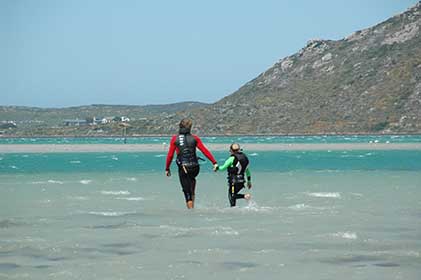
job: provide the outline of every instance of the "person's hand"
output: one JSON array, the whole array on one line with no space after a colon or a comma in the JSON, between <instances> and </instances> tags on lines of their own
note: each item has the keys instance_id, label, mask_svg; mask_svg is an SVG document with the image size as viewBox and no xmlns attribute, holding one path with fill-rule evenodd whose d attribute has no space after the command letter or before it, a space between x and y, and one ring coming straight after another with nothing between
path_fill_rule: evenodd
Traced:
<instances>
[{"instance_id":1,"label":"person's hand","mask_svg":"<svg viewBox=\"0 0 421 280\"><path fill-rule=\"evenodd\" d=\"M217 163L216 162L213 166L213 171L216 172L218 171L219 167Z\"/></svg>"},{"instance_id":2,"label":"person's hand","mask_svg":"<svg viewBox=\"0 0 421 280\"><path fill-rule=\"evenodd\" d=\"M252 184L249 180L247 183L248 190L249 189L253 188L252 187Z\"/></svg>"},{"instance_id":3,"label":"person's hand","mask_svg":"<svg viewBox=\"0 0 421 280\"><path fill-rule=\"evenodd\" d=\"M169 177L171 176L171 171L170 170L166 170L165 173L166 176Z\"/></svg>"}]
</instances>

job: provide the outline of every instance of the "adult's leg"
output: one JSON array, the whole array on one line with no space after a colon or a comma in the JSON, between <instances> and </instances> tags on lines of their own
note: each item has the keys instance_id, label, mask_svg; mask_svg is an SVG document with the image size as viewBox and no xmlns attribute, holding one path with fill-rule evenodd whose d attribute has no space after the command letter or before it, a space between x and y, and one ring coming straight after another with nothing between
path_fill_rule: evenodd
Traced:
<instances>
[{"instance_id":1,"label":"adult's leg","mask_svg":"<svg viewBox=\"0 0 421 280\"><path fill-rule=\"evenodd\" d=\"M195 196L196 180L197 179L193 179L192 182L192 187L191 191L192 195L192 208L194 208Z\"/></svg>"},{"instance_id":2,"label":"adult's leg","mask_svg":"<svg viewBox=\"0 0 421 280\"><path fill-rule=\"evenodd\" d=\"M193 208L193 195L191 191L192 189L191 185L192 185L191 179L188 175L188 174L184 168L180 167L179 168L179 177L180 183L182 187L182 191L183 191L186 203L187 208L189 209Z\"/></svg>"},{"instance_id":3,"label":"adult's leg","mask_svg":"<svg viewBox=\"0 0 421 280\"><path fill-rule=\"evenodd\" d=\"M198 174L200 170L200 166L196 166L191 168L181 167L183 166L179 167L179 173L180 183L182 186L183 191L185 198L187 208L190 209L194 208L195 190L196 183L196 179L195 179Z\"/></svg>"},{"instance_id":4,"label":"adult's leg","mask_svg":"<svg viewBox=\"0 0 421 280\"><path fill-rule=\"evenodd\" d=\"M195 196L196 182L196 178L198 175L200 171L200 166L198 165L194 167L188 169L188 174L191 181L191 190L190 188L191 195L191 199L192 203L191 204L191 208L194 208Z\"/></svg>"}]
</instances>

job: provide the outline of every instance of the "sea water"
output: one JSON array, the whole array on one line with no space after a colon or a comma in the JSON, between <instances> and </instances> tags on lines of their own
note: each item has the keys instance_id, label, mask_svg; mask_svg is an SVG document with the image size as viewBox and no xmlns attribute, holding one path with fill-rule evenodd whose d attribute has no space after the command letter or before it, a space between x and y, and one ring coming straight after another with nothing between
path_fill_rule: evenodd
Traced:
<instances>
[{"instance_id":1,"label":"sea water","mask_svg":"<svg viewBox=\"0 0 421 280\"><path fill-rule=\"evenodd\" d=\"M202 163L197 188L196 209L186 210L174 163L172 167L173 177L164 177L165 154L161 152L127 153L0 154L0 279L271 279L421 279L421 151L280 151L264 152L246 151L250 159L253 185L251 202L239 201L237 207L228 207L226 173L213 173L209 162ZM215 156L221 164L229 154L217 151Z\"/></svg>"}]
</instances>

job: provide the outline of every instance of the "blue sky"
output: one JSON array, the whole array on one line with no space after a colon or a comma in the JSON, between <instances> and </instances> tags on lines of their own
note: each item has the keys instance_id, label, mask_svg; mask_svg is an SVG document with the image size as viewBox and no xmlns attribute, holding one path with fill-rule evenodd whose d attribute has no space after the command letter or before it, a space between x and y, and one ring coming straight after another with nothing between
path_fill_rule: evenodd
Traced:
<instances>
[{"instance_id":1,"label":"blue sky","mask_svg":"<svg viewBox=\"0 0 421 280\"><path fill-rule=\"evenodd\" d=\"M162 104L186 101L214 102L230 94L284 57L292 54L304 47L309 39L317 38L334 40L343 38L355 31L372 26L415 5L418 0L331 0L309 1L263 0L259 1L237 0L188 1L78 0L44 0L40 1L24 0L0 0L0 105L16 105L46 107L63 107L94 104L127 104L131 105Z\"/></svg>"}]
</instances>

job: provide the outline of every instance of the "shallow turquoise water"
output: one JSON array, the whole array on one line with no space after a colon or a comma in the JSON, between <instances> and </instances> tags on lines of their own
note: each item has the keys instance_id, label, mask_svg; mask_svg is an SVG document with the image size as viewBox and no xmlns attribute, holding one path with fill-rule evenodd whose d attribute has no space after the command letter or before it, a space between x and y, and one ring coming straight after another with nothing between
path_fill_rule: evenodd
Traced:
<instances>
[{"instance_id":1,"label":"shallow turquoise water","mask_svg":"<svg viewBox=\"0 0 421 280\"><path fill-rule=\"evenodd\" d=\"M177 176L166 178L163 174L165 154L154 152L143 153L17 154L0 154L0 279L275 279L402 279L417 280L421 274L421 151L307 151L259 152L247 151L252 163L253 187L250 192L254 198L249 202L240 201L238 207L228 208L225 174L213 173L209 161L202 164L198 182L196 209L190 212L186 209ZM221 163L227 155L224 151L214 154Z\"/></svg>"},{"instance_id":2,"label":"shallow turquoise water","mask_svg":"<svg viewBox=\"0 0 421 280\"><path fill-rule=\"evenodd\" d=\"M252 171L283 172L293 170L402 170L421 171L421 151L394 150L392 151L273 151L261 152L245 151L253 162ZM164 169L166 152L139 152L137 153L57 153L35 154L0 154L0 174L12 173L19 174L53 172L122 172L147 173L160 171ZM215 158L222 164L228 156L228 152L213 152ZM211 172L210 162L202 163L202 172Z\"/></svg>"}]
</instances>

